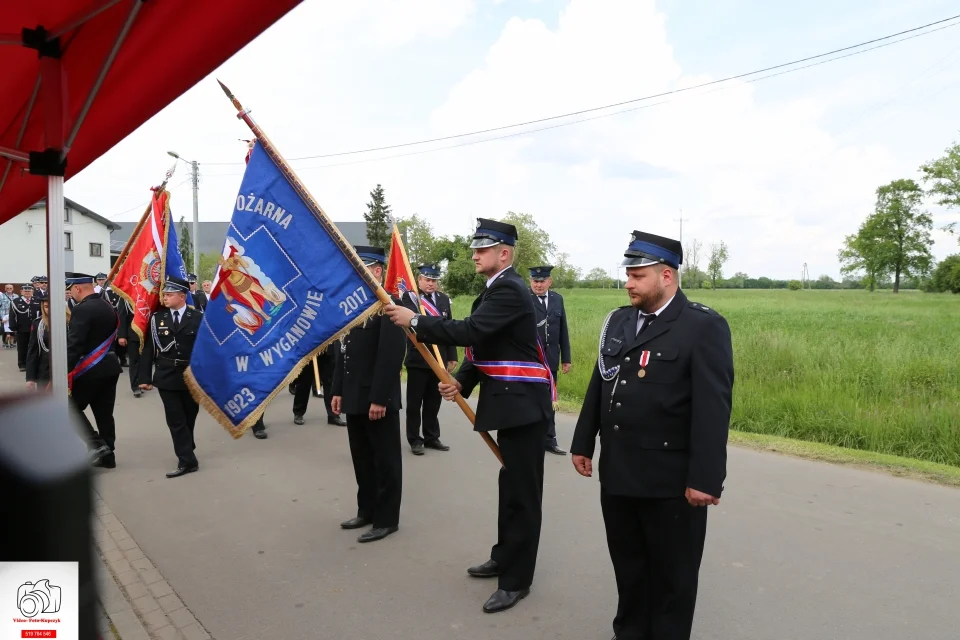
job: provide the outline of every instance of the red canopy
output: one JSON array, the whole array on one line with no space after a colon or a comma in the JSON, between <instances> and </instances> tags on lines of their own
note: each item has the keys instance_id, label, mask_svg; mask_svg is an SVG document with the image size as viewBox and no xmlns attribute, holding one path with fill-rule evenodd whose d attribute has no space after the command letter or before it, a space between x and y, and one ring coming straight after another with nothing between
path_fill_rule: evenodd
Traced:
<instances>
[{"instance_id":1,"label":"red canopy","mask_svg":"<svg viewBox=\"0 0 960 640\"><path fill-rule=\"evenodd\" d=\"M47 196L48 182L42 175L31 175L29 153L55 149L44 158L33 156L34 171L48 171L66 156L65 178L76 174L216 68L302 0L4 0L0 5L0 216L1 224Z\"/></svg>"}]
</instances>

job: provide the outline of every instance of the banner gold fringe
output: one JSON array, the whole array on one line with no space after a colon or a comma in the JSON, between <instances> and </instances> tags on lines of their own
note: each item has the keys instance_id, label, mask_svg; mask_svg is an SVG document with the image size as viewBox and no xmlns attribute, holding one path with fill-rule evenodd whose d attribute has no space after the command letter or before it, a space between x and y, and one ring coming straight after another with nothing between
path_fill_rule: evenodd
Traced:
<instances>
[{"instance_id":1,"label":"banner gold fringe","mask_svg":"<svg viewBox=\"0 0 960 640\"><path fill-rule=\"evenodd\" d=\"M165 222L164 242L161 260L161 281L158 286L158 301L165 277L166 243L167 236L166 232L171 214L170 207L171 196L169 192L164 191L155 197L158 197L164 193L167 195L162 216ZM144 217L144 224L138 226L136 234L131 236L128 240L128 244L134 243L141 233L143 233L147 214L152 217L153 213L152 200ZM142 355L144 344L144 336L141 329L131 322L131 328L137 335L139 339L139 353ZM136 304L130 296L123 291L118 289L114 289L117 294L127 302L136 314ZM117 273L129 257L129 253L124 253L121 260L117 261L111 271L111 275Z\"/></svg>"}]
</instances>

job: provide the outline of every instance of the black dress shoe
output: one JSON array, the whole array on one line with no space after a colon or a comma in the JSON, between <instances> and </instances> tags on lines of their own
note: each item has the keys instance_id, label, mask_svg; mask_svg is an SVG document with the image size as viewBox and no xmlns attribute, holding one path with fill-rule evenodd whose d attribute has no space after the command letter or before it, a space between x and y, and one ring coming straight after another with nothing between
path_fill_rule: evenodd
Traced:
<instances>
[{"instance_id":1,"label":"black dress shoe","mask_svg":"<svg viewBox=\"0 0 960 640\"><path fill-rule=\"evenodd\" d=\"M296 387L295 383L292 383L288 385L288 390L290 394L295 394L296 388Z\"/></svg>"},{"instance_id":2,"label":"black dress shoe","mask_svg":"<svg viewBox=\"0 0 960 640\"><path fill-rule=\"evenodd\" d=\"M178 477L194 472L198 471L198 465L187 467L179 467L174 471L169 472L165 474L167 478L174 478Z\"/></svg>"},{"instance_id":3,"label":"black dress shoe","mask_svg":"<svg viewBox=\"0 0 960 640\"><path fill-rule=\"evenodd\" d=\"M500 572L498 564L491 559L480 565L470 567L467 571L469 575L482 578L495 577L499 576Z\"/></svg>"},{"instance_id":4,"label":"black dress shoe","mask_svg":"<svg viewBox=\"0 0 960 640\"><path fill-rule=\"evenodd\" d=\"M94 450L90 451L89 454L90 463L95 465L103 458L112 454L112 451L109 446L103 445Z\"/></svg>"},{"instance_id":5,"label":"black dress shoe","mask_svg":"<svg viewBox=\"0 0 960 640\"><path fill-rule=\"evenodd\" d=\"M566 455L567 452L561 449L558 446L554 445L546 448L546 452L547 451L556 455L561 456Z\"/></svg>"},{"instance_id":6,"label":"black dress shoe","mask_svg":"<svg viewBox=\"0 0 960 640\"><path fill-rule=\"evenodd\" d=\"M115 455L112 453L101 457L96 461L93 464L94 467L103 468L107 468L112 469L116 467Z\"/></svg>"},{"instance_id":7,"label":"black dress shoe","mask_svg":"<svg viewBox=\"0 0 960 640\"><path fill-rule=\"evenodd\" d=\"M398 526L393 526L391 527L387 527L375 528L359 536L357 540L359 543L363 543L380 540L397 531L398 531Z\"/></svg>"},{"instance_id":8,"label":"black dress shoe","mask_svg":"<svg viewBox=\"0 0 960 640\"><path fill-rule=\"evenodd\" d=\"M424 448L424 444L418 443L411 446L411 452L415 455L422 456L425 452Z\"/></svg>"},{"instance_id":9,"label":"black dress shoe","mask_svg":"<svg viewBox=\"0 0 960 640\"><path fill-rule=\"evenodd\" d=\"M347 424L343 417L339 416L328 416L327 422L331 425L343 427L347 426Z\"/></svg>"},{"instance_id":10,"label":"black dress shoe","mask_svg":"<svg viewBox=\"0 0 960 640\"><path fill-rule=\"evenodd\" d=\"M438 440L423 443L425 447L441 451L447 451L451 448L449 446L445 445L438 439Z\"/></svg>"},{"instance_id":11,"label":"black dress shoe","mask_svg":"<svg viewBox=\"0 0 960 640\"><path fill-rule=\"evenodd\" d=\"M359 516L340 523L340 527L344 529L355 529L363 527L370 524L371 520Z\"/></svg>"},{"instance_id":12,"label":"black dress shoe","mask_svg":"<svg viewBox=\"0 0 960 640\"><path fill-rule=\"evenodd\" d=\"M529 594L529 589L525 589L518 591L506 591L502 589L498 589L483 605L483 610L488 613L495 613L509 609L516 605L518 602Z\"/></svg>"},{"instance_id":13,"label":"black dress shoe","mask_svg":"<svg viewBox=\"0 0 960 640\"><path fill-rule=\"evenodd\" d=\"M267 439L268 436L266 431L264 430L258 430L254 431L254 436L258 439Z\"/></svg>"},{"instance_id":14,"label":"black dress shoe","mask_svg":"<svg viewBox=\"0 0 960 640\"><path fill-rule=\"evenodd\" d=\"M133 395L135 398L139 398L143 396L143 392L142 390L138 388L133 390Z\"/></svg>"},{"instance_id":15,"label":"black dress shoe","mask_svg":"<svg viewBox=\"0 0 960 640\"><path fill-rule=\"evenodd\" d=\"M302 425L304 424L304 420L303 416L295 415L294 418L294 424L298 425Z\"/></svg>"}]
</instances>

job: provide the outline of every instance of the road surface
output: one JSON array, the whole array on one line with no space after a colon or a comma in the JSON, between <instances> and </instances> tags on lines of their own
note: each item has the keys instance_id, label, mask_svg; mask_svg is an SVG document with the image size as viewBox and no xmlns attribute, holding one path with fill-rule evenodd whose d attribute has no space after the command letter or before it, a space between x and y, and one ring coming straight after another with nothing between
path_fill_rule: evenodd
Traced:
<instances>
[{"instance_id":1,"label":"road surface","mask_svg":"<svg viewBox=\"0 0 960 640\"><path fill-rule=\"evenodd\" d=\"M535 581L530 596L509 612L485 615L480 608L497 583L467 577L465 567L486 560L496 532L497 463L454 405L443 403L442 437L452 450L413 457L404 442L404 492L399 533L372 544L357 544L357 532L341 531L337 523L355 515L355 486L345 429L326 425L322 400L312 398L305 426L292 424L292 396L282 392L265 414L270 439L257 441L250 433L235 441L202 410L196 435L200 472L173 480L163 477L176 463L157 392L136 400L127 390L125 370L117 398L117 469L97 471L97 491L214 639L221 640L329 639L532 639L608 640L616 604L616 592L598 505L598 481L577 476L568 457L547 455L542 538ZM694 635L699 640L956 640L960 635L960 491L877 473L730 447L727 486L720 506L711 507ZM0 351L0 391L21 388L13 351ZM560 446L569 446L575 418L559 416Z\"/></svg>"}]
</instances>

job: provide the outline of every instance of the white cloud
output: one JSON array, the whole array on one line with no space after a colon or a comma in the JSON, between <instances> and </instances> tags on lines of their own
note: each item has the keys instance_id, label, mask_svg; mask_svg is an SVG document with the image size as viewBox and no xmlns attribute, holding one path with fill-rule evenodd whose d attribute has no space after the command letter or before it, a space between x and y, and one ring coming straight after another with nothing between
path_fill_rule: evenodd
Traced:
<instances>
[{"instance_id":1,"label":"white cloud","mask_svg":"<svg viewBox=\"0 0 960 640\"><path fill-rule=\"evenodd\" d=\"M777 104L761 103L756 94L759 84L740 84L718 91L699 90L677 96L667 104L487 147L468 166L489 162L496 168L496 189L478 188L527 204L556 241L584 267L613 263L634 227L676 237L681 206L687 219L686 234L708 242L724 240L731 248L730 270L789 275L807 261L814 273L837 272L836 252L842 239L871 208L875 186L893 177L894 160L885 149L840 145L821 123L827 106L814 98ZM537 20L510 19L480 67L466 74L432 116L438 132L449 133L502 125L673 90L715 79L684 74L666 37L665 18L652 0L571 0L554 30ZM465 190L478 172L469 169L470 180L461 180ZM628 179L633 167L637 179Z\"/></svg>"},{"instance_id":2,"label":"white cloud","mask_svg":"<svg viewBox=\"0 0 960 640\"><path fill-rule=\"evenodd\" d=\"M705 245L724 239L732 251L727 271L793 278L807 261L812 275L839 273L835 252L872 208L876 186L897 178L913 176L919 163L937 156L957 132L949 113L933 120L939 129L917 135L927 101L908 93L889 93L910 80L909 68L882 69L891 78L850 75L850 66L837 69L844 83L822 81L830 65L769 82L679 93L668 102L611 117L492 142L379 161L368 160L423 151L419 146L367 154L294 162L296 170L334 220L360 220L370 189L381 182L397 215L421 214L442 234L469 232L476 216L499 217L509 210L532 213L560 247L586 270L598 265L613 271L634 228L675 236L682 207L685 238L698 237ZM673 90L715 79L682 67L666 30L667 18L651 0L571 0L555 22L513 18L491 35L473 21L475 2L464 0L360 0L353 4L305 3L212 74L228 82L287 158L378 146L499 126ZM67 195L105 215L114 215L141 202L169 164L168 148L201 161L200 220L227 219L240 182L243 166L214 166L213 161L241 161L245 148L235 140L249 135L209 77L67 184ZM190 216L189 186L181 185L174 193L174 211ZM956 241L938 233L937 255L956 251ZM948 52L943 44L921 68ZM933 83L921 95L933 97L942 89ZM431 146L459 145L473 139L456 139ZM921 42L913 52L930 46L934 38ZM866 124L863 115L884 117Z\"/></svg>"}]
</instances>

